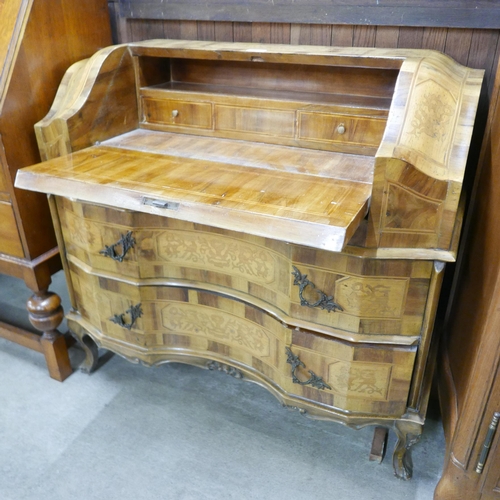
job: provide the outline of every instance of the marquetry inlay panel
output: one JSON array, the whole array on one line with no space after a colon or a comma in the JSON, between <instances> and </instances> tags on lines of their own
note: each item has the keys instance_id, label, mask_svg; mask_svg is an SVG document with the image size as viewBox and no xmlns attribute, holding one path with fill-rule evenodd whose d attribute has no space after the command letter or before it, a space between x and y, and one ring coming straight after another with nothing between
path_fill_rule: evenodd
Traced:
<instances>
[{"instance_id":1,"label":"marquetry inlay panel","mask_svg":"<svg viewBox=\"0 0 500 500\"><path fill-rule=\"evenodd\" d=\"M417 83L413 89L412 96L408 109L408 115L412 118L406 121L401 134L401 141L431 161L443 166L447 165L449 159L451 136L453 128L448 125L456 119L458 109L456 105L460 92L450 92L450 85L444 86L439 82L429 79ZM436 169L435 174L446 175Z\"/></svg>"},{"instance_id":2,"label":"marquetry inlay panel","mask_svg":"<svg viewBox=\"0 0 500 500\"><path fill-rule=\"evenodd\" d=\"M220 271L247 278L257 283L268 284L275 282L279 264L277 255L262 246L245 241L220 235L192 231L174 230L168 230L160 233L155 237L158 257L169 262L215 272Z\"/></svg>"},{"instance_id":3,"label":"marquetry inlay panel","mask_svg":"<svg viewBox=\"0 0 500 500\"><path fill-rule=\"evenodd\" d=\"M270 352L270 339L265 330L252 322L234 315L219 311L215 311L211 308L204 306L188 304L169 304L161 309L162 325L169 331L180 334L202 336L221 342L237 345L254 355L263 358L268 357Z\"/></svg>"}]
</instances>

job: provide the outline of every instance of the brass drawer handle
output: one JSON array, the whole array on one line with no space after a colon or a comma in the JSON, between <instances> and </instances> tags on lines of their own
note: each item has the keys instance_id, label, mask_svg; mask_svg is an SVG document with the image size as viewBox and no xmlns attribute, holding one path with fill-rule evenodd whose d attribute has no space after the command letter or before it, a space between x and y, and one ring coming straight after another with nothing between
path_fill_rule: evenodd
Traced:
<instances>
[{"instance_id":1,"label":"brass drawer handle","mask_svg":"<svg viewBox=\"0 0 500 500\"><path fill-rule=\"evenodd\" d=\"M310 385L318 389L327 389L331 390L331 387L325 383L322 377L317 376L312 370L308 370L310 377L307 381L302 381L296 376L295 372L299 366L305 368L306 368L303 362L293 353L289 347L285 347L287 356L287 363L292 365L292 382L302 385Z\"/></svg>"},{"instance_id":2,"label":"brass drawer handle","mask_svg":"<svg viewBox=\"0 0 500 500\"><path fill-rule=\"evenodd\" d=\"M105 245L105 248L99 252L106 257L109 257L118 262L122 262L128 251L133 248L136 242L132 235L132 231L128 231L126 235L121 235L119 241L109 246ZM119 253L116 252L117 247L121 247L121 252Z\"/></svg>"},{"instance_id":3,"label":"brass drawer handle","mask_svg":"<svg viewBox=\"0 0 500 500\"><path fill-rule=\"evenodd\" d=\"M131 330L136 320L136 319L140 318L143 314L142 308L140 303L131 307L121 314L116 314L109 320L112 322L128 330ZM130 314L130 322L128 323L125 322L125 315Z\"/></svg>"},{"instance_id":4,"label":"brass drawer handle","mask_svg":"<svg viewBox=\"0 0 500 500\"><path fill-rule=\"evenodd\" d=\"M316 288L316 286L311 281L307 279L307 275L302 275L300 271L294 266L292 266L294 271L291 273L294 277L294 285L299 285L299 296L301 305L313 308L318 307L323 310L327 310L327 312L336 311L336 310L343 311L343 309L340 305L333 301L333 296L328 296L322 291ZM307 300L303 295L304 291L308 286L315 290L318 295L318 299L312 303Z\"/></svg>"},{"instance_id":5,"label":"brass drawer handle","mask_svg":"<svg viewBox=\"0 0 500 500\"><path fill-rule=\"evenodd\" d=\"M500 417L500 412L494 412L492 420L489 426L488 430L478 461L475 471L480 474L483 472L484 466L487 459L492 442L499 423Z\"/></svg>"}]
</instances>

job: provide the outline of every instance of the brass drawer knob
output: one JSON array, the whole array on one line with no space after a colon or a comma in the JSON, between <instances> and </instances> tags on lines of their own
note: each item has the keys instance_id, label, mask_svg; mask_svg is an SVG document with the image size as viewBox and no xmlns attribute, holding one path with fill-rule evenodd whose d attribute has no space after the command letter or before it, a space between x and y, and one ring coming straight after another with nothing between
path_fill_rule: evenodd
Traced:
<instances>
[{"instance_id":1,"label":"brass drawer knob","mask_svg":"<svg viewBox=\"0 0 500 500\"><path fill-rule=\"evenodd\" d=\"M337 133L343 135L346 131L345 125L342 123L338 125L337 129Z\"/></svg>"}]
</instances>

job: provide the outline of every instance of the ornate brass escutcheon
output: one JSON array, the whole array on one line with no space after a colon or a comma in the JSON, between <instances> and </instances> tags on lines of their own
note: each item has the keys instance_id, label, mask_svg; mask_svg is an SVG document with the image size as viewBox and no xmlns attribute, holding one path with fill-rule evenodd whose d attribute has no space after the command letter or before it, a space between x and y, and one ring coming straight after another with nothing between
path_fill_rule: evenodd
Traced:
<instances>
[{"instance_id":1,"label":"ornate brass escutcheon","mask_svg":"<svg viewBox=\"0 0 500 500\"><path fill-rule=\"evenodd\" d=\"M339 311L343 311L343 309L340 305L333 301L333 296L328 296L314 285L311 281L307 279L307 275L304 275L293 265L293 272L291 273L294 277L294 285L299 285L299 296L301 305L313 308L317 307L328 312L339 310ZM309 286L317 295L317 300L311 302L304 297L304 293Z\"/></svg>"},{"instance_id":2,"label":"ornate brass escutcheon","mask_svg":"<svg viewBox=\"0 0 500 500\"><path fill-rule=\"evenodd\" d=\"M132 235L131 230L125 235L122 234L119 240L115 243L109 246L105 244L105 248L99 252L106 257L109 257L116 261L121 262L123 261L129 249L133 248L136 242ZM121 252L119 253L115 250L119 247L121 247Z\"/></svg>"},{"instance_id":3,"label":"ornate brass escutcheon","mask_svg":"<svg viewBox=\"0 0 500 500\"><path fill-rule=\"evenodd\" d=\"M289 347L285 347L287 356L287 363L292 365L292 378L293 382L302 385L310 385L318 389L332 389L329 385L325 383L323 379L310 370L307 371L310 375L310 377L307 381L302 381L297 377L295 372L299 366L305 368L306 368L303 362L299 358L298 356L293 353Z\"/></svg>"},{"instance_id":4,"label":"ornate brass escutcheon","mask_svg":"<svg viewBox=\"0 0 500 500\"><path fill-rule=\"evenodd\" d=\"M137 319L142 316L143 312L140 303L127 309L124 313L120 314L116 314L109 320L124 328L131 330L136 320ZM125 315L130 314L130 322L128 323L125 322Z\"/></svg>"}]
</instances>

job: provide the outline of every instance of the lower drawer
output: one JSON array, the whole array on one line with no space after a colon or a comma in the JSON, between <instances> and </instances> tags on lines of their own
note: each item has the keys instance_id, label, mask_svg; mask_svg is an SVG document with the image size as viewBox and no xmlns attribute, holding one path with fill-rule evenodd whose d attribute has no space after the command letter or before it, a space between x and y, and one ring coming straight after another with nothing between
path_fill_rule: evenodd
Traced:
<instances>
[{"instance_id":1,"label":"lower drawer","mask_svg":"<svg viewBox=\"0 0 500 500\"><path fill-rule=\"evenodd\" d=\"M344 411L385 416L400 416L405 412L415 358L416 348L393 345L370 345L345 342L310 331L289 328L258 308L216 293L184 288L159 286L136 286L89 274L74 266L69 266L78 313L99 332L97 340L118 353L148 362L149 357L168 360L169 354L180 353L239 365L259 374L265 383L287 395Z\"/></svg>"}]
</instances>

